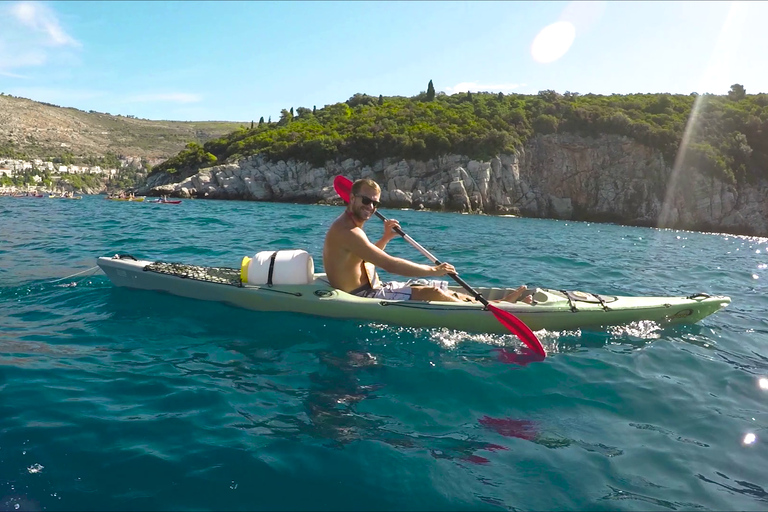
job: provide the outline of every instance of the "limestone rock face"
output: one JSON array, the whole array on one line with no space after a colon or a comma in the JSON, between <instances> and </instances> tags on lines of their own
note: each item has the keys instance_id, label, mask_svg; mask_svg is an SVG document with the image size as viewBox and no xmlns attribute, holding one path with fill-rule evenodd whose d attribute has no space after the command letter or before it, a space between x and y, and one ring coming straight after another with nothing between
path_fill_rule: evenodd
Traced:
<instances>
[{"instance_id":1,"label":"limestone rock face","mask_svg":"<svg viewBox=\"0 0 768 512\"><path fill-rule=\"evenodd\" d=\"M178 183L172 183L168 176L153 176L139 193L154 195L167 194L179 197L217 198L283 202L343 204L332 187L334 176L342 175L350 179L367 178L376 180L382 188L381 200L384 207L444 210L492 214L511 213L534 217L615 222L625 224L719 231L768 237L768 182L735 186L681 165L677 169L667 164L660 153L629 138L613 135L594 138L565 134L535 136L513 154L500 154L487 161L476 161L460 155L447 155L425 162L385 159L368 166L357 160L329 161L322 167L314 167L306 162L288 161L270 162L260 155L208 168Z\"/></svg>"}]
</instances>

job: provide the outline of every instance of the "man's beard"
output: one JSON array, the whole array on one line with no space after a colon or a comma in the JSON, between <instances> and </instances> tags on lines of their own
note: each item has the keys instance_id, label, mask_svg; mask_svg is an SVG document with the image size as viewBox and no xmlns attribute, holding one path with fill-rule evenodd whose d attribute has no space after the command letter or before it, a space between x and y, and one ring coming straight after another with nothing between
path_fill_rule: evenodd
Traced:
<instances>
[{"instance_id":1,"label":"man's beard","mask_svg":"<svg viewBox=\"0 0 768 512\"><path fill-rule=\"evenodd\" d=\"M360 209L353 209L349 210L353 218L361 222L366 222L370 216L364 216L364 209L363 211L361 207Z\"/></svg>"}]
</instances>

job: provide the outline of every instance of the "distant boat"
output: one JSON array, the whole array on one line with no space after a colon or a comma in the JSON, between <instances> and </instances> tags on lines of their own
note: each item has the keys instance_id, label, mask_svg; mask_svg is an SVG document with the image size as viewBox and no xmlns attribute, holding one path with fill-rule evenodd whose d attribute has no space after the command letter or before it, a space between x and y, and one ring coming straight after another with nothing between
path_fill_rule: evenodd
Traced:
<instances>
[{"instance_id":1,"label":"distant boat","mask_svg":"<svg viewBox=\"0 0 768 512\"><path fill-rule=\"evenodd\" d=\"M118 201L124 201L139 202L143 202L145 199L145 197L127 198L106 197L107 200Z\"/></svg>"},{"instance_id":2,"label":"distant boat","mask_svg":"<svg viewBox=\"0 0 768 512\"><path fill-rule=\"evenodd\" d=\"M63 199L74 200L78 200L82 199L82 196L72 196L52 195L47 196L52 199Z\"/></svg>"},{"instance_id":3,"label":"distant boat","mask_svg":"<svg viewBox=\"0 0 768 512\"><path fill-rule=\"evenodd\" d=\"M179 204L183 201L179 200L173 200L153 199L148 199L144 201L148 203L165 204Z\"/></svg>"}]
</instances>

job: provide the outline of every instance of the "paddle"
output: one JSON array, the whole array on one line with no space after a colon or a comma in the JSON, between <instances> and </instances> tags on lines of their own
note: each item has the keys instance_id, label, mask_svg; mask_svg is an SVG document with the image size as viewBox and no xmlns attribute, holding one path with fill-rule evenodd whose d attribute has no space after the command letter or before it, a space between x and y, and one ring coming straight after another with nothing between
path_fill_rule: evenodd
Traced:
<instances>
[{"instance_id":1,"label":"paddle","mask_svg":"<svg viewBox=\"0 0 768 512\"><path fill-rule=\"evenodd\" d=\"M489 303L482 295L472 288L456 274L447 274L452 278L476 299L484 305L485 309L493 313L497 320L520 339L542 359L546 356L546 352L538 339L528 326L513 314L503 310ZM340 175L334 178L334 187L339 196L348 204L350 198L352 181ZM399 228L395 228L395 232L402 237L415 248L436 265L442 264L438 259ZM373 211L383 222L388 219L377 210Z\"/></svg>"}]
</instances>

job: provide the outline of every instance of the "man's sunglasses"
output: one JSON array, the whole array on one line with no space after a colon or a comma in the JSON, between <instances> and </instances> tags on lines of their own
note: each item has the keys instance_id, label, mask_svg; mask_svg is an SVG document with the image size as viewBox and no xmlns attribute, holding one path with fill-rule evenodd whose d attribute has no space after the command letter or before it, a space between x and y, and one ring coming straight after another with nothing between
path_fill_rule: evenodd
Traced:
<instances>
[{"instance_id":1,"label":"man's sunglasses","mask_svg":"<svg viewBox=\"0 0 768 512\"><path fill-rule=\"evenodd\" d=\"M381 203L361 194L360 197L363 205L367 206L369 205L373 205L374 209L378 208L380 204Z\"/></svg>"}]
</instances>

